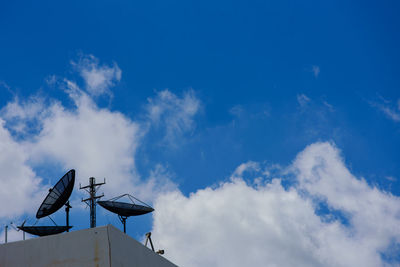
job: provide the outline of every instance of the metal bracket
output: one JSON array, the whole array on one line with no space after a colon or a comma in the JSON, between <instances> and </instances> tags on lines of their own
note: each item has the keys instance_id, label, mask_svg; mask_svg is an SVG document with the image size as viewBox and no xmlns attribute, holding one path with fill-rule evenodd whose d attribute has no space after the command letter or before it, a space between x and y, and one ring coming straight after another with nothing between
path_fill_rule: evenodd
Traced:
<instances>
[{"instance_id":1,"label":"metal bracket","mask_svg":"<svg viewBox=\"0 0 400 267\"><path fill-rule=\"evenodd\" d=\"M145 246L147 247L148 240L150 242L151 248L153 252L155 252L151 237L151 232L147 232L149 233L146 233L146 237ZM164 250L160 250L156 251L157 254L162 255L164 254Z\"/></svg>"}]
</instances>

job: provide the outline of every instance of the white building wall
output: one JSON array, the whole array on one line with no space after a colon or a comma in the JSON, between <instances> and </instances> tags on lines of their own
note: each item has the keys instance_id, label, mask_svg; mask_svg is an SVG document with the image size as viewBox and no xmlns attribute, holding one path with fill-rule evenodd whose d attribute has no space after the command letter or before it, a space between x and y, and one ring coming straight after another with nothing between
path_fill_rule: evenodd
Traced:
<instances>
[{"instance_id":1,"label":"white building wall","mask_svg":"<svg viewBox=\"0 0 400 267\"><path fill-rule=\"evenodd\" d=\"M0 245L0 267L88 267L125 267L123 266L137 267L148 266L171 267L176 266L164 258L145 247L140 243L112 226L106 226L88 229L55 235L35 238L24 241L14 242Z\"/></svg>"}]
</instances>

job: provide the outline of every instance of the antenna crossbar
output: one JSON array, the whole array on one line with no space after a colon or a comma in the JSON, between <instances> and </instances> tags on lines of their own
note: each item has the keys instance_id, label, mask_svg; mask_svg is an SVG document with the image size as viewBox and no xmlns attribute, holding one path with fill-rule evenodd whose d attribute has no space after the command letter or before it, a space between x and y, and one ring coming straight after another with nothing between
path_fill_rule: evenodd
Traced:
<instances>
[{"instance_id":1,"label":"antenna crossbar","mask_svg":"<svg viewBox=\"0 0 400 267\"><path fill-rule=\"evenodd\" d=\"M90 197L86 199L82 199L82 202L84 202L89 206L90 210L90 227L92 228L96 227L96 207L97 199L98 199L104 196L104 194L100 195L96 195L97 191L100 187L100 186L105 184L105 180L104 178L104 182L96 184L95 179L94 177L90 177L89 180L89 185L85 186L84 187L80 186L80 189L82 189L89 193Z\"/></svg>"}]
</instances>

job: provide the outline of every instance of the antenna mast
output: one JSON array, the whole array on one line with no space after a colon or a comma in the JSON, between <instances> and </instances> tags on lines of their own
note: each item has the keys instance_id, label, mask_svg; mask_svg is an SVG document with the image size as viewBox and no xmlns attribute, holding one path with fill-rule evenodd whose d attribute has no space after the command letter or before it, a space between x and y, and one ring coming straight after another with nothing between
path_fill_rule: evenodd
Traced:
<instances>
[{"instance_id":1,"label":"antenna mast","mask_svg":"<svg viewBox=\"0 0 400 267\"><path fill-rule=\"evenodd\" d=\"M97 191L101 185L105 184L105 180L104 178L104 182L96 184L95 179L94 177L90 177L89 180L89 185L82 187L80 185L80 189L84 189L85 191L89 193L90 197L86 199L82 199L82 202L84 202L89 206L90 210L90 227L92 228L96 227L96 207L97 199L98 199L104 196L104 194L97 196L96 195Z\"/></svg>"}]
</instances>

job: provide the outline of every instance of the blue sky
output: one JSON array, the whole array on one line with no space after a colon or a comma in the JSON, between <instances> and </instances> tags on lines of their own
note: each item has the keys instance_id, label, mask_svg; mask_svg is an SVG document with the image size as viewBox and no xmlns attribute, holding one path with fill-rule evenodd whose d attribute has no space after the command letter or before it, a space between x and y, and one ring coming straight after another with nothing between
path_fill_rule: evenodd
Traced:
<instances>
[{"instance_id":1,"label":"blue sky","mask_svg":"<svg viewBox=\"0 0 400 267\"><path fill-rule=\"evenodd\" d=\"M308 204L317 206L311 209L324 224L322 230L338 222L349 233L361 233L370 226L357 224L360 206L353 208L348 194L357 195L356 203L369 203L371 195L379 203L387 203L376 207L375 219L385 210L390 210L393 222L400 222L400 208L394 208L400 201L400 172L398 151L400 147L400 70L399 3L395 1L278 1L202 1L198 3L187 1L92 1L44 2L14 1L0 4L0 109L3 155L15 150L15 161L4 155L0 161L3 167L15 162L14 171L3 171L0 176L4 184L12 184L11 176L15 174L15 183L23 183L32 188L32 196L40 202L43 191L71 167L77 170L78 182L85 184L90 176L109 181L102 189L110 199L119 192L140 195L160 209L161 214L128 220L128 233L140 240L146 231L153 229L173 260L186 266L225 266L205 253L202 261L180 255L178 243L194 238L193 231L182 231L182 239L166 234L161 225L197 225L166 214L176 214L160 202L164 198L183 207L200 207L195 201L210 193L210 199L230 199L230 192L255 190L255 203L269 203L261 192L287 194L294 190L308 212ZM367 252L372 266L399 263L399 230L386 225L382 229L391 229L387 235L381 233L365 242L375 249ZM0 209L0 219L3 224L32 217L37 203L28 205L22 200L15 212ZM87 227L89 212L81 207L71 212L71 219L77 230ZM320 181L338 181L318 184L308 181L315 173L306 171L305 167L316 170L319 160L325 161L323 174L318 172ZM299 258L306 266L326 266L328 259L314 255L309 261ZM120 225L116 218L99 210L98 223ZM267 261L289 266L284 257L270 258L264 255L254 265ZM329 255L341 255L326 248L322 239L312 251L330 251ZM259 245L269 247L268 230L261 227L258 231L267 235ZM73 196L76 206L83 195L76 186ZM349 260L335 264L346 266L366 264ZM281 251L293 252L283 238ZM210 217L202 226L211 224L216 217ZM348 199L344 203L336 203L333 198ZM230 205L222 201L221 209L230 209ZM75 130L67 135L64 124ZM286 223L270 214L280 226ZM300 246L294 251L311 253ZM277 178L282 188L272 187ZM316 209L324 204L323 216ZM301 236L313 239L306 230ZM57 221L64 221L62 215L56 215ZM348 251L361 248L349 245ZM242 235L236 241L248 240ZM345 187L356 184L358 189ZM339 176L349 178L340 182ZM343 240L351 240L343 233ZM366 192L359 196L353 192Z\"/></svg>"}]
</instances>

